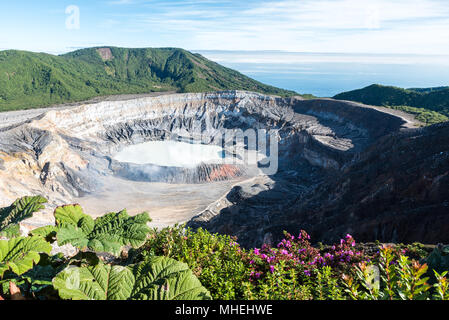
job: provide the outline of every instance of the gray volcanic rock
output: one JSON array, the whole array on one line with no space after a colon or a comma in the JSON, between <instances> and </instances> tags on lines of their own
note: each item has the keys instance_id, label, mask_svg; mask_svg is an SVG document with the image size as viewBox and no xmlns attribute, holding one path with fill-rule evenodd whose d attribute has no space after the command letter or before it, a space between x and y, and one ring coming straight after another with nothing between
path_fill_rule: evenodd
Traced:
<instances>
[{"instance_id":1,"label":"gray volcanic rock","mask_svg":"<svg viewBox=\"0 0 449 320\"><path fill-rule=\"evenodd\" d=\"M227 91L212 93L176 94L121 101L108 101L49 111L0 130L0 205L7 205L22 195L41 194L50 200L49 210L58 205L89 200L105 206L105 200L99 196L101 192L115 192L111 197L123 206L146 210L142 200L151 196L153 189L143 190L150 186L161 189L161 182L175 185L166 187L168 193L154 199L154 208L160 207L164 201L172 204L164 212L184 212L183 216L176 216L177 222L185 221L196 215L188 225L195 227L203 226L210 230L238 235L245 245L258 244L277 232L271 229L276 225L290 225L296 227L295 219L285 220L286 213L298 212L299 204L329 181L336 181L347 168L358 161L362 152L384 136L413 125L402 117L359 104L328 99L306 100L299 98L282 98L241 91ZM238 164L202 164L194 168L183 168L123 163L113 160L113 155L129 145L158 140L198 141L207 144L222 145L224 136L226 147L232 141L228 137L248 129L269 131L278 143L279 166L277 173L267 176L259 168ZM239 145L227 152L239 155L245 150L245 146ZM137 189L142 194L133 194L128 191ZM192 207L197 211L186 214ZM217 190L226 190L218 196ZM94 209L91 214L101 214ZM204 183L211 186L204 189ZM43 224L35 221L35 225Z\"/></svg>"},{"instance_id":2,"label":"gray volcanic rock","mask_svg":"<svg viewBox=\"0 0 449 320\"><path fill-rule=\"evenodd\" d=\"M149 164L142 165L130 163L123 163L112 161L111 162L110 168L115 175L126 179L135 181L152 182L183 183L189 183L191 184L226 180L232 178L243 176L246 172L246 168L242 165L216 164L209 164L203 163L193 168L173 167L165 167Z\"/></svg>"},{"instance_id":3,"label":"gray volcanic rock","mask_svg":"<svg viewBox=\"0 0 449 320\"><path fill-rule=\"evenodd\" d=\"M240 242L249 247L259 246L268 238L279 240L284 230L296 235L301 229L307 231L315 241L333 243L348 233L354 236L361 241L402 242L445 243L449 242L449 130L449 122L420 129L406 129L382 137L368 148L355 156L339 170L332 172L321 172L315 177L309 176L310 181L295 181L291 173L281 171L271 179L275 181L264 191L249 185L243 188L235 189L228 195L231 203L217 215L206 214L207 220L200 216L196 217L190 224L194 227L204 227L213 232L231 233L238 236ZM264 206L269 210L255 211L253 208L271 200L273 204ZM289 190L295 183L305 187L301 190ZM309 172L305 163L297 167Z\"/></svg>"},{"instance_id":4,"label":"gray volcanic rock","mask_svg":"<svg viewBox=\"0 0 449 320\"><path fill-rule=\"evenodd\" d=\"M327 181L314 192L303 198L286 213L279 222L288 221L289 228L300 227L304 228L317 238L328 242L337 240L338 236L350 233L361 241L402 242L449 243L449 122L429 127L393 133L382 138L360 155L358 161L345 168L333 182ZM276 227L283 229L286 224Z\"/></svg>"}]
</instances>

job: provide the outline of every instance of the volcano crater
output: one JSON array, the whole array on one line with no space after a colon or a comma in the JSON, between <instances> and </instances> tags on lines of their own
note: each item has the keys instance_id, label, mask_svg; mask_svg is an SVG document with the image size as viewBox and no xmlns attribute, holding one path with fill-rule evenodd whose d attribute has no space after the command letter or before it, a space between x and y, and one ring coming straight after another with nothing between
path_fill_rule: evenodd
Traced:
<instances>
[{"instance_id":1,"label":"volcano crater","mask_svg":"<svg viewBox=\"0 0 449 320\"><path fill-rule=\"evenodd\" d=\"M6 121L0 131L0 205L7 205L20 196L39 194L49 198L48 209L25 222L34 227L53 223L52 211L56 206L69 203L80 203L92 217L125 208L132 214L148 211L153 220L152 226L160 227L185 222L194 227L207 226L230 213L240 219L237 226L232 221L211 227L213 231L242 235L248 245L256 241L268 241L271 236L266 230L279 214L327 181L344 171L366 149L381 137L414 125L405 118L356 103L327 99L305 100L300 97L283 98L242 91L226 91L209 93L174 94L120 101L109 101L47 111L31 118L14 123ZM253 148L248 136L247 143L233 144L230 138L247 131L264 132L269 156ZM268 160L276 162L275 172L268 173L260 163ZM245 160L248 155L260 161L249 163ZM185 147L196 148L187 152ZM138 149L149 145L151 149ZM277 149L270 149L274 143Z\"/></svg>"}]
</instances>

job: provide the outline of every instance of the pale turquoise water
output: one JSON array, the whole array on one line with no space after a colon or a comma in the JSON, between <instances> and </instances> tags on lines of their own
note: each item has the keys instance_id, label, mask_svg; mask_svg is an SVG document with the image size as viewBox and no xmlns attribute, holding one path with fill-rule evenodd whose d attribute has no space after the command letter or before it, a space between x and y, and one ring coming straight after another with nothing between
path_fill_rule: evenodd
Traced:
<instances>
[{"instance_id":1,"label":"pale turquoise water","mask_svg":"<svg viewBox=\"0 0 449 320\"><path fill-rule=\"evenodd\" d=\"M223 65L237 70L244 74L264 83L278 87L293 90L300 93L309 93L322 97L330 97L342 92L361 88L375 83L379 84L396 86L405 88L449 86L449 56L390 55L360 54L331 54L267 52L200 51L202 55Z\"/></svg>"}]
</instances>

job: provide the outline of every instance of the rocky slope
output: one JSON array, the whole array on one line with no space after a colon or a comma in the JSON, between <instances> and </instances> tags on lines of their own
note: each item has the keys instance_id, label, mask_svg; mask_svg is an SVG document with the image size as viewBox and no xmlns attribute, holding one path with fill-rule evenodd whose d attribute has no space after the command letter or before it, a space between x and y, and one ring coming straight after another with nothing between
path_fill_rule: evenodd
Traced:
<instances>
[{"instance_id":1,"label":"rocky slope","mask_svg":"<svg viewBox=\"0 0 449 320\"><path fill-rule=\"evenodd\" d=\"M284 230L297 231L301 226L327 240L357 228L352 216L360 214L362 199L376 193L376 186L359 190L357 166L361 166L362 178L369 170L377 178L377 166L389 168L381 177L390 177L394 171L400 174L390 156L386 136L398 137L394 145L407 141L407 134L401 132L415 125L399 114L390 114L360 104L329 99L305 100L299 97L283 98L242 91L225 91L212 93L175 94L120 101L108 101L48 111L29 119L4 127L0 131L0 205L7 205L20 196L40 193L50 199L50 210L28 223L35 225L51 223L51 207L65 203L78 202L89 207L88 213L95 215L125 207L135 211L148 209L158 225L191 220L188 225L236 235L244 245L259 245L263 241L274 241ZM154 140L192 140L204 143L221 145L223 136L246 129L269 130L278 144L279 163L277 173L267 175L257 168L240 163L226 164L203 164L194 168L181 168L123 163L113 160L113 155L127 146ZM402 230L401 223L391 232L367 233L370 228L359 221L366 238L385 235L387 239L412 239L396 230ZM378 154L383 146L382 152L392 167L380 165L383 159L370 166L369 153ZM225 151L240 154L245 150L243 145ZM388 212L390 205L379 206L378 216ZM400 194L388 203L403 203ZM442 141L435 142L435 152L443 148ZM444 166L435 170L435 177L442 174ZM389 179L378 180L378 189ZM356 183L354 189L347 189L349 183ZM346 207L350 196L354 204ZM375 224L375 218L365 220ZM350 182L345 181L346 176L351 177Z\"/></svg>"},{"instance_id":2,"label":"rocky slope","mask_svg":"<svg viewBox=\"0 0 449 320\"><path fill-rule=\"evenodd\" d=\"M289 212L281 220L290 221L289 228L294 224L309 230L317 237L325 241L337 240L338 235L349 233L354 235L361 241L370 241L374 239L392 242L402 242L445 243L449 242L449 226L447 222L449 211L449 122L425 128L394 133L380 139L377 143L361 154L357 162L343 170L336 181L326 183L295 205L296 209Z\"/></svg>"}]
</instances>

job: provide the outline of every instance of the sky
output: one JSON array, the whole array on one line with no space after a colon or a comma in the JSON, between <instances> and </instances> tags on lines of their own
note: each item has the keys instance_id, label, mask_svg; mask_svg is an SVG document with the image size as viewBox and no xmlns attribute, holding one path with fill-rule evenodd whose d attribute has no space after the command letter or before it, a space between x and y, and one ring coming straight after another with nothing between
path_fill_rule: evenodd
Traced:
<instances>
[{"instance_id":1,"label":"sky","mask_svg":"<svg viewBox=\"0 0 449 320\"><path fill-rule=\"evenodd\" d=\"M208 50L271 51L341 53L404 54L449 55L449 6L447 0L281 0L277 1L239 0L100 0L96 1L88 0L16 0L0 2L0 49L18 49L59 54L80 48L96 46L149 47L180 47L194 51Z\"/></svg>"}]
</instances>

